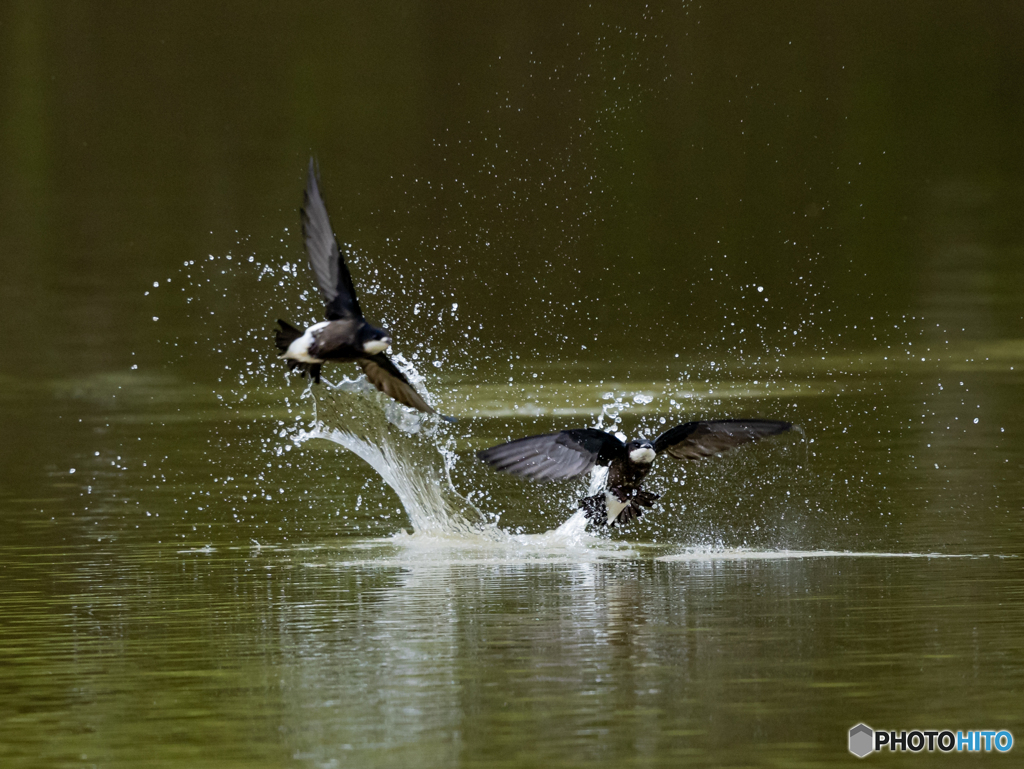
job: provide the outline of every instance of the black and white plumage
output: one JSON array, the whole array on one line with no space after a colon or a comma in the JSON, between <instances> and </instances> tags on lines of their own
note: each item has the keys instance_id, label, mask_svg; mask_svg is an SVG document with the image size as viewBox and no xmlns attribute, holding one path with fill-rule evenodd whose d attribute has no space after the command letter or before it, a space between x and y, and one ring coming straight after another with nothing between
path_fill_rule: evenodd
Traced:
<instances>
[{"instance_id":1,"label":"black and white plumage","mask_svg":"<svg viewBox=\"0 0 1024 769\"><path fill-rule=\"evenodd\" d=\"M696 460L720 454L736 447L788 431L793 428L789 422L748 419L730 419L691 422L677 426L665 432L652 442L640 439L625 443L614 435L595 428L574 429L522 438L478 452L478 457L498 470L543 482L579 476L597 465L609 467L605 492L581 499L580 504L588 518L601 525L616 526L641 516L644 508L650 508L659 496L641 488L657 457L663 454L677 460Z\"/></svg>"},{"instance_id":2,"label":"black and white plumage","mask_svg":"<svg viewBox=\"0 0 1024 769\"><path fill-rule=\"evenodd\" d=\"M283 320L278 320L279 328L275 330L276 345L290 370L297 369L318 384L322 364L327 361L352 361L362 368L368 380L379 390L400 403L427 413L434 413L434 409L417 393L406 377L384 353L392 341L389 330L372 327L363 317L351 277L330 224L326 208L319 191L317 170L311 158L301 214L303 236L310 267L316 278L325 303L325 320L302 331Z\"/></svg>"}]
</instances>

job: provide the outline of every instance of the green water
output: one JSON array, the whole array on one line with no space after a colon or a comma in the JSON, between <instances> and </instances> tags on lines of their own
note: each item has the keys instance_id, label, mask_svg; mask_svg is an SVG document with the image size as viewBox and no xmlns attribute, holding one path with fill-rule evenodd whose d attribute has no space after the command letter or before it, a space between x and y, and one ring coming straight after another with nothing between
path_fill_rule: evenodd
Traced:
<instances>
[{"instance_id":1,"label":"green water","mask_svg":"<svg viewBox=\"0 0 1024 769\"><path fill-rule=\"evenodd\" d=\"M627 7L532 5L49 4L16 1L0 7L0 313L5 334L0 369L0 762L5 767L825 766L848 760L846 730L860 722L887 729L1006 729L1023 739L1024 633L1024 165L1021 153L1024 16L1011 4L873 3ZM386 419L383 402L348 392L310 394L275 361L268 331L278 316L305 323L320 316L297 230L304 170L309 153L319 156L326 202L368 315L395 331L394 351L415 368L434 403L460 421L403 431ZM529 433L597 424L648 437L691 418L754 417L793 420L805 431L685 468L660 459L649 484L664 500L636 525L595 535L568 524L587 479L540 486L491 472L472 452ZM437 486L471 526L439 509L409 511L373 467L335 441L305 437L318 426L365 430L394 453L386 472ZM330 380L356 376L354 366L334 366ZM954 754L906 760L954 764Z\"/></svg>"}]
</instances>

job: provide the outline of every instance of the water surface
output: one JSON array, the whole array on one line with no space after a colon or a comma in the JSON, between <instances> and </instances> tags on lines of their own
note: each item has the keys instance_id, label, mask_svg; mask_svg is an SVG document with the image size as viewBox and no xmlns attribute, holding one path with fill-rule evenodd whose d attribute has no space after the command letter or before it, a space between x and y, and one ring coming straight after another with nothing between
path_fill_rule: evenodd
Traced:
<instances>
[{"instance_id":1,"label":"water surface","mask_svg":"<svg viewBox=\"0 0 1024 769\"><path fill-rule=\"evenodd\" d=\"M0 755L4 767L663 766L823 766L847 759L846 730L860 721L879 728L1007 729L1024 739L1019 703L1024 686L1024 415L1024 234L1021 230L1021 15L1009 5L905 4L676 5L627 10L618 5L319 7L9 3L0 12L0 318L6 331L0 385ZM613 532L588 531L574 510L590 479L539 486L491 472L473 452L522 434L593 425L648 437L689 419L757 416L794 421L805 431L684 468L661 459L649 485L664 498L641 522ZM422 419L365 391L351 366L328 371L336 391L286 379L268 338L275 317L307 323L321 314L299 242L297 210L309 153L320 159L325 197L368 315L395 330L395 355L453 425Z\"/></svg>"}]
</instances>

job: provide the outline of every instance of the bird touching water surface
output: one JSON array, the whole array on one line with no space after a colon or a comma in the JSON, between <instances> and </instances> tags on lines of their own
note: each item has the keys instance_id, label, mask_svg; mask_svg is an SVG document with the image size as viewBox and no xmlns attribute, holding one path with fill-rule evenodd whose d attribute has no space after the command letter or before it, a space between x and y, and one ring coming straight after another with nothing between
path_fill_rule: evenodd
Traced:
<instances>
[{"instance_id":1,"label":"bird touching water surface","mask_svg":"<svg viewBox=\"0 0 1024 769\"><path fill-rule=\"evenodd\" d=\"M643 483L657 457L663 454L677 460L696 460L715 455L742 445L791 430L794 426L788 422L751 419L732 419L690 422L668 430L653 441L639 439L625 443L616 436L596 428L574 429L522 438L478 452L478 457L496 469L542 482L579 476L597 465L610 467L605 492L581 499L579 504L589 519L600 525L615 526L640 517L644 509L652 506L659 496L643 489Z\"/></svg>"}]
</instances>

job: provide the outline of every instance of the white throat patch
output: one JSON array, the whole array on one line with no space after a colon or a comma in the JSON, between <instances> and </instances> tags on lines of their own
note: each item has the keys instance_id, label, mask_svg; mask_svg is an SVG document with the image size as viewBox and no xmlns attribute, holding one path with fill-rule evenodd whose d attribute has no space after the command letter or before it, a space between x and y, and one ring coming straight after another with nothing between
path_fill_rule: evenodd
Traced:
<instances>
[{"instance_id":1,"label":"white throat patch","mask_svg":"<svg viewBox=\"0 0 1024 769\"><path fill-rule=\"evenodd\" d=\"M640 448L632 450L629 454L630 461L636 464L651 464L657 456L654 450L650 448Z\"/></svg>"},{"instance_id":2,"label":"white throat patch","mask_svg":"<svg viewBox=\"0 0 1024 769\"><path fill-rule=\"evenodd\" d=\"M363 344L364 351L370 354L376 354L383 351L389 347L390 343L380 340L373 340Z\"/></svg>"}]
</instances>

